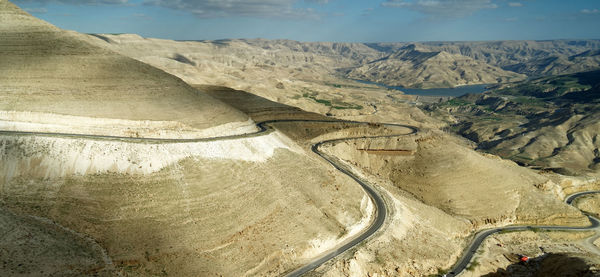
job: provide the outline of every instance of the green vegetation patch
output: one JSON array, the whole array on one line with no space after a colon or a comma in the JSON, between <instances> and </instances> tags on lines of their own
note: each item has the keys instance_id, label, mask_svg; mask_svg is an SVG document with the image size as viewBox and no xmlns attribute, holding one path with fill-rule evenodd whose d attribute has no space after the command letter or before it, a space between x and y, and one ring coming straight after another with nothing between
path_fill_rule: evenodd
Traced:
<instances>
[{"instance_id":1,"label":"green vegetation patch","mask_svg":"<svg viewBox=\"0 0 600 277\"><path fill-rule=\"evenodd\" d=\"M466 268L467 271L473 271L476 267L480 265L480 264L475 257L471 262Z\"/></svg>"},{"instance_id":2,"label":"green vegetation patch","mask_svg":"<svg viewBox=\"0 0 600 277\"><path fill-rule=\"evenodd\" d=\"M466 106L473 105L473 103L463 99L459 98L453 98L444 103L450 106Z\"/></svg>"},{"instance_id":3,"label":"green vegetation patch","mask_svg":"<svg viewBox=\"0 0 600 277\"><path fill-rule=\"evenodd\" d=\"M427 276L430 277L439 277L443 276L448 273L448 270L442 269L443 268L438 268L436 274L431 274Z\"/></svg>"},{"instance_id":4,"label":"green vegetation patch","mask_svg":"<svg viewBox=\"0 0 600 277\"><path fill-rule=\"evenodd\" d=\"M311 99L320 104L340 110L347 109L354 109L358 110L363 109L363 106L356 104L349 103L334 99L332 100L318 98L318 92L310 91L310 93L308 92L303 93L302 97L306 98Z\"/></svg>"},{"instance_id":5,"label":"green vegetation patch","mask_svg":"<svg viewBox=\"0 0 600 277\"><path fill-rule=\"evenodd\" d=\"M513 102L518 104L534 106L544 106L545 104L545 102L539 99L534 97L519 96L512 99L510 100Z\"/></svg>"},{"instance_id":6,"label":"green vegetation patch","mask_svg":"<svg viewBox=\"0 0 600 277\"><path fill-rule=\"evenodd\" d=\"M505 234L517 232L521 232L523 230L502 230L497 233L499 234Z\"/></svg>"}]
</instances>

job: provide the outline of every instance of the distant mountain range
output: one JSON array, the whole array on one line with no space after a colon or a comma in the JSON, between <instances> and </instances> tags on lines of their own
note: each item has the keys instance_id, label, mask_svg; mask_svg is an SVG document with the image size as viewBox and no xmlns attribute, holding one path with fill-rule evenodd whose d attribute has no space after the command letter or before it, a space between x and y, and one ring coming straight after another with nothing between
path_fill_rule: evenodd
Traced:
<instances>
[{"instance_id":1,"label":"distant mountain range","mask_svg":"<svg viewBox=\"0 0 600 277\"><path fill-rule=\"evenodd\" d=\"M429 51L414 44L411 44L400 49L387 57L374 61L348 71L347 76L351 78L371 81L388 85L407 87L420 87L424 88L445 87L452 87L462 85L483 84L512 81L526 79L525 75L512 72L490 65L483 61L459 54L454 54L444 51Z\"/></svg>"},{"instance_id":2,"label":"distant mountain range","mask_svg":"<svg viewBox=\"0 0 600 277\"><path fill-rule=\"evenodd\" d=\"M374 43L366 45L388 55L384 59L373 61L347 71L348 76L389 85L399 85L407 87L449 87L467 84L504 82L518 79L520 74L530 77L535 77L573 73L592 70L600 68L600 40L550 40L546 41L500 41L478 42L434 42L412 43Z\"/></svg>"},{"instance_id":3,"label":"distant mountain range","mask_svg":"<svg viewBox=\"0 0 600 277\"><path fill-rule=\"evenodd\" d=\"M289 40L233 39L210 41L172 41L142 38L136 35L94 35L100 43L122 53L167 70L190 82L208 83L202 79L203 74L189 74L207 67L220 74L210 78L227 79L229 73L238 85L240 77L246 81L262 79L262 71L270 71L266 76L302 76L301 80L321 80L325 76L336 76L375 82L387 85L417 88L451 87L475 84L489 84L521 80L527 78L579 72L600 69L600 40L501 41L469 42L376 43L301 42ZM264 79L262 89L274 88L278 83ZM186 64L185 74L177 74L182 64ZM180 64L166 65L164 59L170 59ZM168 49L177 49L176 52L164 52L168 44ZM256 85L248 84L250 88ZM153 54L149 55L150 48Z\"/></svg>"}]
</instances>

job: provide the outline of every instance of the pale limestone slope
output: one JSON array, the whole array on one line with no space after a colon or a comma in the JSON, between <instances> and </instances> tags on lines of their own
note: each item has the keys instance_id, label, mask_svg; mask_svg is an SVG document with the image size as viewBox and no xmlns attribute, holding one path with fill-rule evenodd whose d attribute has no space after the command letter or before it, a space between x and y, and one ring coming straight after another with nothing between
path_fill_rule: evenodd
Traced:
<instances>
[{"instance_id":1,"label":"pale limestone slope","mask_svg":"<svg viewBox=\"0 0 600 277\"><path fill-rule=\"evenodd\" d=\"M205 94L198 92L179 79L158 69L83 41L80 34L64 31L31 16L5 0L0 3L0 68L0 112L0 123L4 128L28 131L48 131L34 124L55 124L59 131L66 130L91 134L160 137L200 137L241 133L256 130L246 115ZM219 126L228 123L234 123L204 133L204 129Z\"/></svg>"},{"instance_id":2,"label":"pale limestone slope","mask_svg":"<svg viewBox=\"0 0 600 277\"><path fill-rule=\"evenodd\" d=\"M278 275L297 266L336 244L349 235L362 230L371 218L373 211L365 194L354 181L330 167L317 156L307 157L306 152L277 131L269 135L225 141L170 144L150 144L115 141L34 137L3 136L0 175L1 200L4 208L16 213L47 218L74 231L89 236L105 249L118 271L129 276L144 276L162 274L181 276L223 275L227 276L258 275ZM20 254L14 259L27 260L33 256L16 245L0 240L0 244L12 245L9 250ZM34 252L47 251L45 244L31 245ZM65 274L70 269L58 266L57 274ZM11 266L0 270L0 276L17 267ZM98 270L109 269L105 263L98 261ZM77 272L87 265L75 263ZM62 243L66 249L71 242ZM23 268L27 272L35 267Z\"/></svg>"},{"instance_id":3,"label":"pale limestone slope","mask_svg":"<svg viewBox=\"0 0 600 277\"><path fill-rule=\"evenodd\" d=\"M12 253L11 262L0 267L0 275L44 275L39 271L49 267L54 275L113 275L115 270L126 276L172 275L177 276L208 276L279 275L309 260L313 256L363 228L370 219L373 211L364 192L353 180L339 172L316 156L300 148L279 132L227 140L186 143L149 143L118 140L38 136L21 136L6 134L0 135L0 214L16 214L0 218L4 226L34 226L36 230L6 229L10 235L0 238L3 254ZM0 102L1 128L35 127L40 130L126 135L181 137L203 134L208 130L218 136L246 130L231 128L218 132L213 128L238 123L255 128L246 115L208 96L198 93L180 80L142 63L81 41L82 35L62 31L27 15L8 2L2 1L0 41L2 59L0 81L3 85ZM37 259L37 253L52 253L57 259ZM97 243L82 243L74 239L80 235ZM52 241L47 242L30 239L38 236ZM85 255L84 259L69 259L75 255ZM182 135L184 127L192 130Z\"/></svg>"}]
</instances>

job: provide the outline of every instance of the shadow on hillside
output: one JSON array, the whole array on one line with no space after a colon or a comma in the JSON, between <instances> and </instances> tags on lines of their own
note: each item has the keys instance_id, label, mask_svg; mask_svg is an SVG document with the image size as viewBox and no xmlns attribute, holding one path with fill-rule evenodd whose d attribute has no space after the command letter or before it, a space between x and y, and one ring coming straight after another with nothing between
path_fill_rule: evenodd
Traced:
<instances>
[{"instance_id":1,"label":"shadow on hillside","mask_svg":"<svg viewBox=\"0 0 600 277\"><path fill-rule=\"evenodd\" d=\"M579 258L570 256L563 254L559 254L549 253L536 258L529 259L529 262L525 263L520 262L509 265L506 269L502 268L499 269L495 272L484 275L482 275L488 277L513 276L534 277L551 276L574 277L593 276L597 276L598 272L592 272L589 265L583 260Z\"/></svg>"}]
</instances>

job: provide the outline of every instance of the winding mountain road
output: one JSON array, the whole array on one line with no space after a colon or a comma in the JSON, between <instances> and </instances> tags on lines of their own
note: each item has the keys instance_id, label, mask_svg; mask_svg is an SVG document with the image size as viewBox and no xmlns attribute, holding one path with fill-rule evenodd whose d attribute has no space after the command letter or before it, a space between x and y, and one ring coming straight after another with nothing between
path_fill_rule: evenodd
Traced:
<instances>
[{"instance_id":1,"label":"winding mountain road","mask_svg":"<svg viewBox=\"0 0 600 277\"><path fill-rule=\"evenodd\" d=\"M292 277L300 276L316 268L341 254L365 240L378 231L385 222L387 211L384 199L373 187L340 164L333 158L319 150L319 146L350 140L376 138L388 138L409 135L418 132L418 128L410 125L387 123L378 123L379 126L408 128L411 132L399 134L374 136L363 136L326 140L313 144L311 150L329 163L339 171L356 181L365 191L376 206L375 217L370 226L354 237L333 249L323 253L312 261L291 272L286 275ZM181 139L147 138L81 134L63 133L35 132L9 131L0 131L0 134L19 135L66 137L115 140L151 143L166 143L197 142L221 140L229 140L264 135L275 131L271 124L291 122L304 123L338 123L364 125L368 125L373 123L355 121L288 119L284 120L273 120L263 121L256 124L259 130L253 133L216 137L192 139ZM592 225L581 227L557 226L509 226L480 231L475 236L461 257L446 276L457 276L467 267L477 250L486 238L494 234L505 231L520 231L537 229L546 230L562 230L581 231L597 229L600 225L600 220L590 215L587 215ZM586 191L569 195L564 201L570 205L576 198L589 194L600 193L600 191ZM588 239L600 238L600 230L595 237Z\"/></svg>"},{"instance_id":2,"label":"winding mountain road","mask_svg":"<svg viewBox=\"0 0 600 277\"><path fill-rule=\"evenodd\" d=\"M312 151L327 161L339 171L350 177L358 183L367 193L374 203L376 208L376 215L375 219L369 227L360 234L349 241L338 247L323 254L318 258L288 274L287 277L294 277L299 276L312 270L365 240L379 230L384 223L387 214L387 210L385 202L372 186L339 164L331 157L325 154L319 150L320 145L358 139L394 137L417 133L418 129L414 126L410 126L397 124L381 124L382 126L395 127L402 127L410 129L411 132L402 134L378 136L369 136L355 137L327 140L316 143L311 146ZM365 124L363 121L359 123Z\"/></svg>"},{"instance_id":3,"label":"winding mountain road","mask_svg":"<svg viewBox=\"0 0 600 277\"><path fill-rule=\"evenodd\" d=\"M486 238L494 234L505 231L515 231L538 230L552 230L575 231L582 231L599 229L600 225L600 220L593 216L588 214L586 214L590 221L591 225L581 227L559 226L510 226L502 227L480 231L475 236L469 245L465 250L462 256L446 276L456 276L466 269L477 250ZM596 193L600 193L600 191L585 191L572 194L565 198L565 202L570 205L577 198L582 196ZM600 230L596 230L598 233L587 241L600 237Z\"/></svg>"},{"instance_id":4,"label":"winding mountain road","mask_svg":"<svg viewBox=\"0 0 600 277\"><path fill-rule=\"evenodd\" d=\"M332 165L339 171L353 179L362 187L373 202L375 207L375 217L370 226L354 237L350 238L341 245L320 255L312 261L289 273L286 275L291 277L300 276L318 267L324 263L332 259L365 240L379 230L384 223L386 218L387 212L385 201L373 187L366 182L338 163L336 160L319 150L321 145L351 140L374 138L387 138L410 135L418 131L417 127L402 124L384 123L376 123L380 126L393 127L401 127L410 130L410 132L399 134L372 136L363 136L326 140L316 143L311 146L311 150ZM137 137L110 136L104 135L93 135L66 133L35 132L17 131L0 131L0 134L27 136L41 136L64 137L128 141L150 143L171 143L194 142L237 139L269 134L274 130L269 124L290 122L303 123L338 123L364 125L373 124L368 122L333 120L319 120L287 119L285 120L273 120L263 121L256 124L259 130L255 132L237 135L192 139L143 138Z\"/></svg>"}]
</instances>

